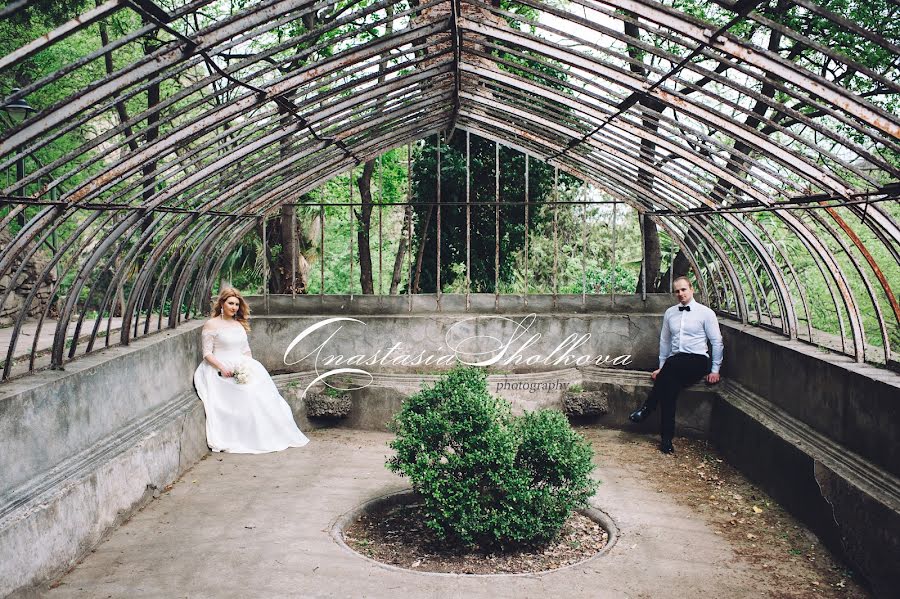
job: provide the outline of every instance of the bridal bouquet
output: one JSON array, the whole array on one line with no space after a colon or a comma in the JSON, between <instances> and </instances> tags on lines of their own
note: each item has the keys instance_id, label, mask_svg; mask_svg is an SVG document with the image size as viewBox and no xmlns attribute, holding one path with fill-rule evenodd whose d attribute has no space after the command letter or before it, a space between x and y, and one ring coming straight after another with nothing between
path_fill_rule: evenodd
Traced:
<instances>
[{"instance_id":1,"label":"bridal bouquet","mask_svg":"<svg viewBox=\"0 0 900 599\"><path fill-rule=\"evenodd\" d=\"M246 362L243 362L234 367L233 372L233 378L237 384L246 384L250 381L251 377L249 366Z\"/></svg>"}]
</instances>

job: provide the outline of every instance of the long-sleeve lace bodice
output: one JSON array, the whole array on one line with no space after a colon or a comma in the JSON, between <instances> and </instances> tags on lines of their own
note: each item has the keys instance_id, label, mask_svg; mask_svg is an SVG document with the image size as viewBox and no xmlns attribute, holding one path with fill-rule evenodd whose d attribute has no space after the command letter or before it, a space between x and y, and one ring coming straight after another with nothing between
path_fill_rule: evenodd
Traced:
<instances>
[{"instance_id":1,"label":"long-sleeve lace bodice","mask_svg":"<svg viewBox=\"0 0 900 599\"><path fill-rule=\"evenodd\" d=\"M239 325L228 325L212 326L208 324L203 328L201 335L202 354L204 358L211 354L217 356L236 356L240 355L251 356L251 352L245 330Z\"/></svg>"}]
</instances>

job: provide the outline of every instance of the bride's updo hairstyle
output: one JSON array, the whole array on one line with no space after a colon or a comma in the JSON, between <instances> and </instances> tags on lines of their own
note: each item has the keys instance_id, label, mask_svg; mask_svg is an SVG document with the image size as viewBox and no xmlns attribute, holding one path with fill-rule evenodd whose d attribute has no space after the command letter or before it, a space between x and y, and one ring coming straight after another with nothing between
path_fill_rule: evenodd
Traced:
<instances>
[{"instance_id":1,"label":"bride's updo hairstyle","mask_svg":"<svg viewBox=\"0 0 900 599\"><path fill-rule=\"evenodd\" d=\"M231 297L236 297L239 302L239 306L238 310L235 314L234 319L241 324L246 331L250 331L249 319L250 313L249 305L246 301L236 289L228 287L221 290L217 300L214 301L212 308L212 318L220 316L223 311L223 304Z\"/></svg>"}]
</instances>

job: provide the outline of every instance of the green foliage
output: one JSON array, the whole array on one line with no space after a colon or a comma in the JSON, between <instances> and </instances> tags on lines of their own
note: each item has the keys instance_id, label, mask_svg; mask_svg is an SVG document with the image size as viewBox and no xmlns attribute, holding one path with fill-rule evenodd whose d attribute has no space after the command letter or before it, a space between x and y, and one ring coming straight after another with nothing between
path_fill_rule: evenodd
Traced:
<instances>
[{"instance_id":1,"label":"green foliage","mask_svg":"<svg viewBox=\"0 0 900 599\"><path fill-rule=\"evenodd\" d=\"M459 367L407 400L393 422L393 429L398 435L391 445L397 454L386 462L389 469L411 479L413 487L423 498L428 527L441 538L488 548L505 548L546 543L555 537L572 511L585 505L597 486L589 476L593 469L591 447L582 437L573 431L562 413L550 409L513 418L509 402L489 394L484 373L480 369Z\"/></svg>"},{"instance_id":2,"label":"green foliage","mask_svg":"<svg viewBox=\"0 0 900 599\"><path fill-rule=\"evenodd\" d=\"M330 386L325 386L323 393L329 397L335 398L339 398L344 396L349 392L345 389L337 388Z\"/></svg>"},{"instance_id":3,"label":"green foliage","mask_svg":"<svg viewBox=\"0 0 900 599\"><path fill-rule=\"evenodd\" d=\"M251 232L234 247L222 266L219 277L226 280L234 287L242 290L246 293L261 289L264 269L262 246L261 240L256 232Z\"/></svg>"},{"instance_id":4,"label":"green foliage","mask_svg":"<svg viewBox=\"0 0 900 599\"><path fill-rule=\"evenodd\" d=\"M528 183L530 210L527 232L525 225L525 154L507 147L500 147L500 206L499 210L500 230L499 241L496 234L496 207L489 204L495 201L496 178L495 144L476 135L471 135L469 197L474 206L470 207L471 229L471 288L473 292L493 292L495 276L495 242L499 244L500 260L499 280L510 284L514 279L514 253L524 246L525 236L549 217L549 213L537 209L541 203L553 198L553 169L547 164L530 159ZM466 263L466 136L458 133L450 141L441 143L441 267L443 280L454 263ZM437 211L431 208L437 199L436 148L432 138L417 150L412 173L413 197L417 219L415 231L416 248L424 241L420 292L435 291L437 268ZM560 180L572 182L572 177L560 176Z\"/></svg>"},{"instance_id":5,"label":"green foliage","mask_svg":"<svg viewBox=\"0 0 900 599\"><path fill-rule=\"evenodd\" d=\"M554 267L557 293L565 293L632 293L636 286L641 266L641 238L638 219L635 210L623 205L617 206L614 232L612 207L608 205L593 206L584 211L582 206L574 205L558 205L554 232L552 208L548 205L539 209L547 214L539 219L529 238L529 250L527 263L529 292L551 293L554 289ZM524 292L525 255L523 247L515 254L516 286L511 292ZM562 187L560 199L574 200L573 193L579 193ZM613 238L615 234L615 273L613 276Z\"/></svg>"},{"instance_id":6,"label":"green foliage","mask_svg":"<svg viewBox=\"0 0 900 599\"><path fill-rule=\"evenodd\" d=\"M351 221L350 210L346 205L350 200L350 173L345 173L330 180L309 194L312 201L336 204L325 208L324 252L319 246L318 235L312 241L316 248L316 254L308 256L310 267L308 293L322 292L322 275L324 270L324 294L360 293L358 255L359 207L355 207L355 215ZM407 152L405 146L386 151L376 162L371 184L374 206L372 214L369 242L373 261L373 282L379 294L379 267L382 272L380 293L389 294L394 262L400 241L408 235L404 225L404 207L395 204L405 203L407 196ZM352 172L353 200L359 202L357 182L362 166ZM400 288L404 288L408 277L407 254L401 274ZM319 208L313 208L299 222L306 222L319 217ZM349 255L352 238L353 256ZM383 208L379 209L378 202L383 202ZM324 269L321 262L324 258Z\"/></svg>"}]
</instances>

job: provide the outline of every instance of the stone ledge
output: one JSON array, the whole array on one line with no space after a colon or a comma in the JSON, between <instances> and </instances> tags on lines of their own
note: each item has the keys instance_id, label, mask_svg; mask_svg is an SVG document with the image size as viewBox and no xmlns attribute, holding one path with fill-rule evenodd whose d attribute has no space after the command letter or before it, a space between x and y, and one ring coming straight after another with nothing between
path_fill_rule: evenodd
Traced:
<instances>
[{"instance_id":1,"label":"stone ledge","mask_svg":"<svg viewBox=\"0 0 900 599\"><path fill-rule=\"evenodd\" d=\"M900 479L816 431L770 402L750 392L732 381L727 381L719 395L724 400L743 411L787 441L853 484L892 508L900 513Z\"/></svg>"},{"instance_id":2,"label":"stone ledge","mask_svg":"<svg viewBox=\"0 0 900 599\"><path fill-rule=\"evenodd\" d=\"M488 392L510 399L515 413L549 407L564 411L568 386L580 384L584 392L598 400L596 408L580 414L569 414L576 418L588 418L604 426L650 433L658 432L658 418L651 418L638 425L629 422L626 416L642 402L652 385L648 372L610 368L590 367L515 374L487 374ZM369 383L365 388L351 391L352 410L340 425L363 430L387 430L387 424L400 407L405 398L419 391L423 385L434 383L441 375L437 374L385 373L372 373L370 378L343 375L357 385ZM704 437L709 436L709 423L717 387L699 383L686 389L680 398L676 424L679 434ZM298 424L317 426L313 421L304 421L308 408L308 401L299 397L306 384L318 376L314 370L273 376L294 410ZM322 388L320 384L309 390L310 395Z\"/></svg>"},{"instance_id":3,"label":"stone ledge","mask_svg":"<svg viewBox=\"0 0 900 599\"><path fill-rule=\"evenodd\" d=\"M444 293L439 296L435 294L395 295L284 295L250 296L246 297L254 315L294 317L299 314L323 315L332 314L365 316L386 315L503 314L551 313L555 315L568 314L590 314L595 313L623 315L640 313L661 314L672 304L671 294L647 294L646 300L639 294L595 295L563 294L496 295L489 293L455 294Z\"/></svg>"}]
</instances>

